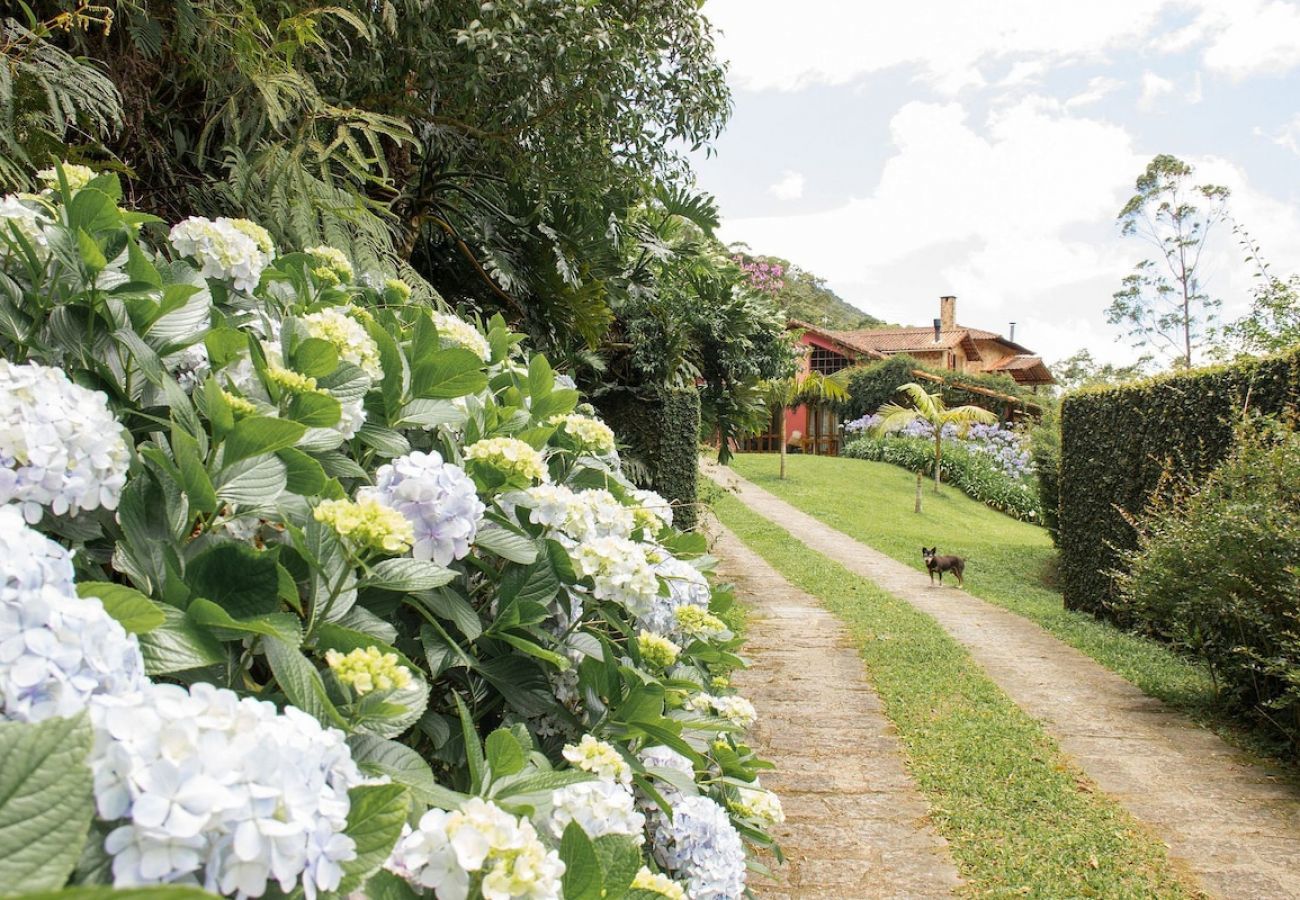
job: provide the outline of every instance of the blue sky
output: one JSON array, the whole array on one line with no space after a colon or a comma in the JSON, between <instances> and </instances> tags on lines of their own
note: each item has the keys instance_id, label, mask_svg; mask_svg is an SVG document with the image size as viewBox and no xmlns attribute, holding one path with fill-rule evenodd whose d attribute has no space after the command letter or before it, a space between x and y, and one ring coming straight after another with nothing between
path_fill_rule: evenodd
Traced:
<instances>
[{"instance_id":1,"label":"blue sky","mask_svg":"<svg viewBox=\"0 0 1300 900\"><path fill-rule=\"evenodd\" d=\"M1017 320L1017 338L1053 361L1086 347L1099 357L1123 362L1137 355L1103 319L1112 294L1145 251L1135 240L1122 238L1114 221L1137 176L1156 153L1173 153L1196 166L1197 179L1232 188L1231 212L1257 239L1276 273L1300 272L1300 4L1278 0L1095 0L1086 4L1039 0L871 2L854 0L708 0L704 11L721 31L719 51L729 64L736 111L713 156L697 158L698 183L722 203L724 241L743 241L757 252L782 256L824 277L845 299L882 318L909 324L929 323L941 294L956 294L961 323L1001 331ZM1224 227L1213 239L1204 271L1228 318L1245 310L1252 280L1230 231Z\"/></svg>"}]
</instances>

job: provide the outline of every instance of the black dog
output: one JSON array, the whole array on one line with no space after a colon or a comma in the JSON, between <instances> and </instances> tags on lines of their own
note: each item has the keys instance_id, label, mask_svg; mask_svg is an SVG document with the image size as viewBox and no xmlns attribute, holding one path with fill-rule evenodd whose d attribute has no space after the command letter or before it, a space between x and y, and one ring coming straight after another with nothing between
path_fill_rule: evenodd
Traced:
<instances>
[{"instance_id":1,"label":"black dog","mask_svg":"<svg viewBox=\"0 0 1300 900\"><path fill-rule=\"evenodd\" d=\"M940 583L942 583L943 572L951 571L959 581L959 587L964 586L963 578L965 562L963 558L955 556L937 556L937 548L928 548L922 547L922 555L932 583L937 571Z\"/></svg>"}]
</instances>

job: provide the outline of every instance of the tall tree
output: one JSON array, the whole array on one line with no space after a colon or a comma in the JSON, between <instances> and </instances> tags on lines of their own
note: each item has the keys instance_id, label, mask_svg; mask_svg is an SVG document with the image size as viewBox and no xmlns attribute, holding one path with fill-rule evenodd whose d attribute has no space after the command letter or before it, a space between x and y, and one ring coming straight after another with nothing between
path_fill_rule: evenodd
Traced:
<instances>
[{"instance_id":1,"label":"tall tree","mask_svg":"<svg viewBox=\"0 0 1300 900\"><path fill-rule=\"evenodd\" d=\"M1234 228L1246 253L1245 261L1255 267L1255 286L1252 292L1252 307L1246 315L1224 326L1220 333L1227 343L1226 350L1251 354L1278 352L1300 343L1300 275L1293 274L1286 278L1276 275L1262 255L1259 245L1245 229L1239 225Z\"/></svg>"},{"instance_id":2,"label":"tall tree","mask_svg":"<svg viewBox=\"0 0 1300 900\"><path fill-rule=\"evenodd\" d=\"M1134 362L1126 365L1098 362L1085 347L1063 360L1053 364L1051 369L1058 388L1063 392L1068 392L1084 386L1104 384L1113 384L1138 378L1145 374L1152 360L1152 356L1144 355Z\"/></svg>"},{"instance_id":3,"label":"tall tree","mask_svg":"<svg viewBox=\"0 0 1300 900\"><path fill-rule=\"evenodd\" d=\"M1152 348L1180 366L1190 366L1221 302L1205 292L1200 270L1202 255L1213 228L1227 216L1228 188L1214 184L1193 184L1193 168L1170 154L1157 155L1135 183L1136 191L1118 214L1122 235L1138 237L1156 250L1156 254L1138 263L1132 273L1125 277L1107 312L1107 321L1127 328L1135 346Z\"/></svg>"},{"instance_id":4,"label":"tall tree","mask_svg":"<svg viewBox=\"0 0 1300 900\"><path fill-rule=\"evenodd\" d=\"M940 392L929 393L920 385L913 382L901 386L898 390L909 401L910 405L893 402L882 405L876 414L881 418L872 429L873 434L880 435L899 430L918 419L929 424L934 434L934 492L939 493L941 480L942 434L944 426L952 425L962 430L972 424L996 424L999 418L993 413L980 407L969 405L951 408L947 407Z\"/></svg>"}]
</instances>

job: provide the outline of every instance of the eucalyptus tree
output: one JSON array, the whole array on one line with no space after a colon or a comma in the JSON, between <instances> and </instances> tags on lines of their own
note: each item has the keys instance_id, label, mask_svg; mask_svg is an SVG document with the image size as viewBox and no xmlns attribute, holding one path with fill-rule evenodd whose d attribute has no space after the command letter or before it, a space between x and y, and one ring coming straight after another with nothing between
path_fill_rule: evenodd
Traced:
<instances>
[{"instance_id":1,"label":"eucalyptus tree","mask_svg":"<svg viewBox=\"0 0 1300 900\"><path fill-rule=\"evenodd\" d=\"M1202 256L1214 227L1227 216L1228 187L1192 183L1193 167L1169 154L1156 155L1135 183L1136 191L1118 215L1122 234L1139 238L1155 250L1153 256L1139 262L1126 278L1107 311L1107 321L1127 328L1135 346L1149 347L1172 359L1176 365L1191 366L1198 347L1222 302L1207 294L1201 272Z\"/></svg>"}]
</instances>

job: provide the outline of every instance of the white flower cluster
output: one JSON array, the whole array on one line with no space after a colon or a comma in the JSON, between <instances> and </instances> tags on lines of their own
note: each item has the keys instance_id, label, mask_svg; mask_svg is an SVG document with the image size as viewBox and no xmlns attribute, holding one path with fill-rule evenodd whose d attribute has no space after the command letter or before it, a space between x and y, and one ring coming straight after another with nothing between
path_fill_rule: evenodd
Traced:
<instances>
[{"instance_id":1,"label":"white flower cluster","mask_svg":"<svg viewBox=\"0 0 1300 900\"><path fill-rule=\"evenodd\" d=\"M474 326L454 315L433 311L432 316L439 338L444 346L462 348L473 352L485 362L491 361L491 350L488 342Z\"/></svg>"},{"instance_id":2,"label":"white flower cluster","mask_svg":"<svg viewBox=\"0 0 1300 900\"><path fill-rule=\"evenodd\" d=\"M666 897L670 900L689 900L683 888L661 873L652 872L648 867L642 866L638 871L631 885L632 890L649 892Z\"/></svg>"},{"instance_id":3,"label":"white flower cluster","mask_svg":"<svg viewBox=\"0 0 1300 900\"><path fill-rule=\"evenodd\" d=\"M579 575L593 579L593 594L599 599L615 602L623 606L634 615L644 617L650 613L659 594L659 581L647 557L645 546L622 537L606 536L592 539L579 544L570 554Z\"/></svg>"},{"instance_id":4,"label":"white flower cluster","mask_svg":"<svg viewBox=\"0 0 1300 900\"><path fill-rule=\"evenodd\" d=\"M48 252L48 240L43 231L45 225L49 224L49 218L11 194L0 198L0 256L8 255L13 237L12 231L16 228L18 233L31 244L40 259L44 259Z\"/></svg>"},{"instance_id":5,"label":"white flower cluster","mask_svg":"<svg viewBox=\"0 0 1300 900\"><path fill-rule=\"evenodd\" d=\"M192 392L207 376L211 370L210 358L204 341L199 341L183 349L163 358L163 362L180 386L187 394Z\"/></svg>"},{"instance_id":6,"label":"white flower cluster","mask_svg":"<svg viewBox=\"0 0 1300 900\"><path fill-rule=\"evenodd\" d=\"M524 897L533 900L560 900L561 878L566 867L555 851L547 850L526 818L520 820L481 798L470 798L459 811L430 810L420 819L419 828L402 837L390 857L388 868L414 885L433 889L438 900L467 900L471 873L482 873L481 893L485 900L507 900Z\"/></svg>"},{"instance_id":7,"label":"white flower cluster","mask_svg":"<svg viewBox=\"0 0 1300 900\"><path fill-rule=\"evenodd\" d=\"M432 560L443 567L468 555L485 511L485 506L478 498L474 483L459 467L445 462L437 452L426 453L415 451L379 468L376 474L376 487L369 490L384 504L396 510L413 524L415 537L412 553L415 559Z\"/></svg>"},{"instance_id":8,"label":"white flower cluster","mask_svg":"<svg viewBox=\"0 0 1300 900\"><path fill-rule=\"evenodd\" d=\"M688 699L686 704L688 708L698 712L715 714L742 728L749 728L757 721L757 713L752 703L746 699L737 695L716 696L705 693L696 693Z\"/></svg>"},{"instance_id":9,"label":"white flower cluster","mask_svg":"<svg viewBox=\"0 0 1300 900\"><path fill-rule=\"evenodd\" d=\"M251 292L257 287L263 271L275 256L275 249L268 233L260 226L245 219L190 217L172 227L169 240L178 254L192 258L197 262L204 277L230 281L236 290Z\"/></svg>"},{"instance_id":10,"label":"white flower cluster","mask_svg":"<svg viewBox=\"0 0 1300 900\"><path fill-rule=\"evenodd\" d=\"M465 449L466 460L480 461L495 468L510 477L518 476L530 481L548 482L550 478L544 454L522 440L509 437L498 437L479 440Z\"/></svg>"},{"instance_id":11,"label":"white flower cluster","mask_svg":"<svg viewBox=\"0 0 1300 900\"><path fill-rule=\"evenodd\" d=\"M570 436L581 449L598 454L607 454L615 451L615 434L603 421L586 416L574 413L566 415L558 415L551 418L549 424L557 426Z\"/></svg>"},{"instance_id":12,"label":"white flower cluster","mask_svg":"<svg viewBox=\"0 0 1300 900\"><path fill-rule=\"evenodd\" d=\"M656 534L663 528L673 525L673 512L670 502L654 491L633 488L629 492L636 503L633 508L638 527L646 528L649 533Z\"/></svg>"},{"instance_id":13,"label":"white flower cluster","mask_svg":"<svg viewBox=\"0 0 1300 900\"><path fill-rule=\"evenodd\" d=\"M700 796L681 796L674 802L672 819L660 812L653 816L652 839L656 860L685 883L688 896L695 900L738 900L745 892L745 855L739 834L731 824L726 812L713 800Z\"/></svg>"},{"instance_id":14,"label":"white flower cluster","mask_svg":"<svg viewBox=\"0 0 1300 900\"><path fill-rule=\"evenodd\" d=\"M690 779L694 778L694 767L690 760L680 753L666 746L656 745L643 749L637 754L644 767L676 771Z\"/></svg>"},{"instance_id":15,"label":"white flower cluster","mask_svg":"<svg viewBox=\"0 0 1300 900\"><path fill-rule=\"evenodd\" d=\"M378 346L362 325L345 311L337 308L327 308L303 317L309 336L331 343L341 360L361 368L374 383L382 382L383 376Z\"/></svg>"},{"instance_id":16,"label":"white flower cluster","mask_svg":"<svg viewBox=\"0 0 1300 900\"><path fill-rule=\"evenodd\" d=\"M760 787L750 788L742 787L738 789L739 799L731 805L738 814L761 823L765 828L785 822L785 817L782 805L776 794Z\"/></svg>"},{"instance_id":17,"label":"white flower cluster","mask_svg":"<svg viewBox=\"0 0 1300 900\"><path fill-rule=\"evenodd\" d=\"M61 163L64 177L72 193L78 192L96 177L96 172L87 166L65 162ZM51 190L59 189L59 180L56 168L50 167L36 171L36 176Z\"/></svg>"},{"instance_id":18,"label":"white flower cluster","mask_svg":"<svg viewBox=\"0 0 1300 900\"><path fill-rule=\"evenodd\" d=\"M554 837L560 838L568 824L576 821L589 837L594 839L607 835L621 835L633 837L638 844L644 841L645 818L635 807L632 793L628 787L610 780L596 780L569 785L552 793L553 810L548 825Z\"/></svg>"},{"instance_id":19,"label":"white flower cluster","mask_svg":"<svg viewBox=\"0 0 1300 900\"><path fill-rule=\"evenodd\" d=\"M631 784L632 774L630 766L618 751L609 743L600 740L589 734L585 734L577 744L565 745L562 752L565 759L575 767L595 775L601 779L613 781L625 786Z\"/></svg>"},{"instance_id":20,"label":"white flower cluster","mask_svg":"<svg viewBox=\"0 0 1300 900\"><path fill-rule=\"evenodd\" d=\"M86 707L92 697L126 695L139 690L144 681L144 665L136 639L106 613L98 599L77 597L70 552L25 525L17 507L0 507L0 719L35 722L54 717L71 717Z\"/></svg>"},{"instance_id":21,"label":"white flower cluster","mask_svg":"<svg viewBox=\"0 0 1300 900\"><path fill-rule=\"evenodd\" d=\"M649 610L640 616L639 624L651 632L670 638L682 638L684 634L677 618L677 609L686 606L693 606L707 612L711 596L708 581L700 571L687 562L669 556L655 566L655 571L668 586L668 594L654 596Z\"/></svg>"},{"instance_id":22,"label":"white flower cluster","mask_svg":"<svg viewBox=\"0 0 1300 900\"><path fill-rule=\"evenodd\" d=\"M356 857L355 843L344 831L350 806L348 790L364 781L339 730L323 728L313 717L291 706L279 714L273 705L203 683L189 687L152 683L134 697L100 699L90 706L97 744L92 756L96 802L100 816L107 821L126 820L107 835L104 848L111 854L114 886L121 887L196 879L209 891L259 897L273 878L286 893L301 885L307 897L337 888L343 875L342 864Z\"/></svg>"},{"instance_id":23,"label":"white flower cluster","mask_svg":"<svg viewBox=\"0 0 1300 900\"><path fill-rule=\"evenodd\" d=\"M557 530L573 541L579 542L607 536L627 538L635 528L633 510L623 505L606 489L594 489L575 492L567 486L546 484L530 488L516 498L520 504L531 508L530 521Z\"/></svg>"},{"instance_id":24,"label":"white flower cluster","mask_svg":"<svg viewBox=\"0 0 1300 900\"><path fill-rule=\"evenodd\" d=\"M99 508L116 509L126 477L131 455L121 436L121 427L108 409L106 395L73 384L61 370L32 363L19 366L0 359L0 503L19 502L28 521L37 522L45 505L58 515Z\"/></svg>"}]
</instances>

